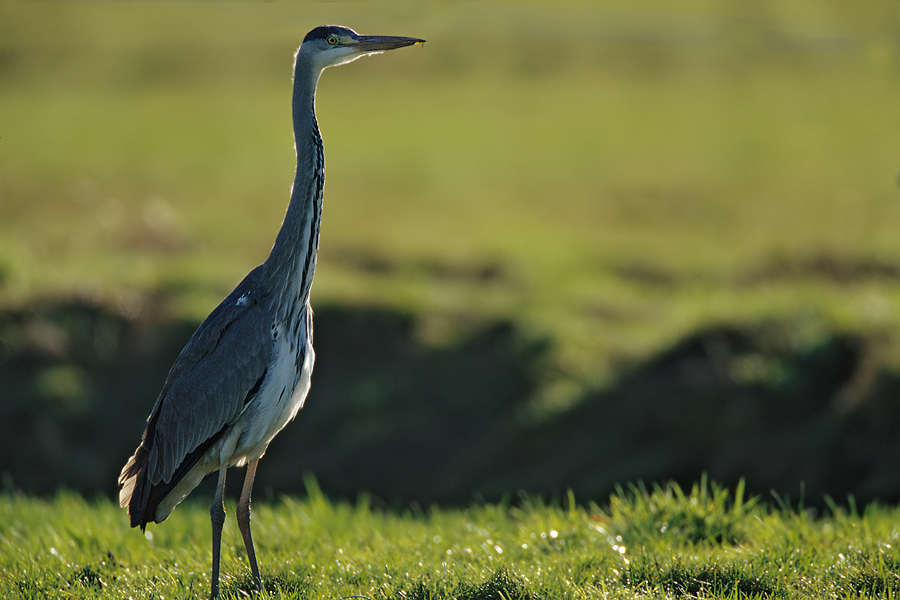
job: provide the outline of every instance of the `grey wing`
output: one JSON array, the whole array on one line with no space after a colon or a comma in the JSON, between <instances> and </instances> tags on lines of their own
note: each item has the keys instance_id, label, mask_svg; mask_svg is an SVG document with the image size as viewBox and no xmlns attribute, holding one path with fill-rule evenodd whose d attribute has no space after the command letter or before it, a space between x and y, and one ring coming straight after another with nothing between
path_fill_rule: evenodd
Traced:
<instances>
[{"instance_id":1,"label":"grey wing","mask_svg":"<svg viewBox=\"0 0 900 600\"><path fill-rule=\"evenodd\" d=\"M246 405L260 388L272 356L271 320L259 303L245 300L246 304L229 307L210 316L211 322L201 327L179 356L158 402L158 407L151 419L155 419L148 469L150 483L169 482L187 456L235 422Z\"/></svg>"},{"instance_id":2,"label":"grey wing","mask_svg":"<svg viewBox=\"0 0 900 600\"><path fill-rule=\"evenodd\" d=\"M272 319L268 309L269 304L258 283L261 267L257 267L241 283L208 317L190 339L173 366L149 418L141 443L119 475L120 504L128 507L132 526L144 526L155 517L157 506L207 450L235 422L246 403L253 399L265 379L273 352Z\"/></svg>"}]
</instances>

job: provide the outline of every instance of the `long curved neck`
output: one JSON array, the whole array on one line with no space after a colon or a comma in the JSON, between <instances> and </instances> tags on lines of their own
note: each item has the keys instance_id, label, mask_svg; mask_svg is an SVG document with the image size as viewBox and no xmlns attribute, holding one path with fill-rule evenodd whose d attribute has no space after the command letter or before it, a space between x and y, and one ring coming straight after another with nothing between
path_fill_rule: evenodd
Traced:
<instances>
[{"instance_id":1,"label":"long curved neck","mask_svg":"<svg viewBox=\"0 0 900 600\"><path fill-rule=\"evenodd\" d=\"M298 52L295 65L292 108L297 168L289 205L282 225L269 256L265 262L263 280L271 295L276 313L280 319L292 318L308 301L316 263L321 217L324 180L324 151L314 112L315 90L321 71L313 66L303 54Z\"/></svg>"}]
</instances>

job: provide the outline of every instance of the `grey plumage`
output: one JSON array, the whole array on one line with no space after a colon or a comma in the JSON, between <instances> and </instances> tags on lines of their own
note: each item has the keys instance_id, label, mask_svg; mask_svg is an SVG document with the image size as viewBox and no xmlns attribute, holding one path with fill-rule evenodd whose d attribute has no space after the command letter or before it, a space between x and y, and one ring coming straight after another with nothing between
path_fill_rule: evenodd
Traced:
<instances>
[{"instance_id":1,"label":"grey plumage","mask_svg":"<svg viewBox=\"0 0 900 600\"><path fill-rule=\"evenodd\" d=\"M250 532L250 494L257 464L274 436L297 414L307 396L314 359L311 310L308 298L316 264L324 182L324 152L314 112L315 88L324 68L346 63L364 55L424 42L420 39L382 36L363 36L340 26L322 26L309 31L296 55L292 106L297 168L287 213L270 254L264 263L251 271L199 327L175 361L148 420L142 441L119 475L120 504L128 509L131 525L144 529L149 522L163 522L175 507L203 478L218 472L218 485L210 513L213 526L212 596L217 597L225 473L230 466L248 465L237 515L256 586L262 586Z\"/></svg>"},{"instance_id":2,"label":"grey plumage","mask_svg":"<svg viewBox=\"0 0 900 600\"><path fill-rule=\"evenodd\" d=\"M156 510L161 501L210 447L220 440L225 430L236 423L242 411L258 392L272 358L273 344L258 333L266 330L273 321L264 299L267 294L259 284L261 266L253 270L241 283L206 319L189 340L170 371L165 384L151 413L141 446L123 470L120 481L123 486L120 500L129 510L131 525L145 527L148 522L165 520L169 513L157 515ZM134 481L134 492L128 493L128 481ZM246 298L239 306L238 298Z\"/></svg>"}]
</instances>

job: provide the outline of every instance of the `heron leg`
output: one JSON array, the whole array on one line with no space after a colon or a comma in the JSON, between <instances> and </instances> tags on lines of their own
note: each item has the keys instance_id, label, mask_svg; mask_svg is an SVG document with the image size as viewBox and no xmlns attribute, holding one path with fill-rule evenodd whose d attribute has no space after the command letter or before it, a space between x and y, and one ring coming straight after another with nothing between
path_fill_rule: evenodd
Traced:
<instances>
[{"instance_id":1,"label":"heron leg","mask_svg":"<svg viewBox=\"0 0 900 600\"><path fill-rule=\"evenodd\" d=\"M212 526L212 563L211 586L211 599L217 599L219 592L219 574L221 541L223 525L225 520L224 495L226 472L228 467L227 462L220 467L216 492L210 510Z\"/></svg>"},{"instance_id":2,"label":"heron leg","mask_svg":"<svg viewBox=\"0 0 900 600\"><path fill-rule=\"evenodd\" d=\"M259 459L255 459L248 462L245 479L241 496L238 504L236 513L238 525L243 538L255 585L258 590L262 590L262 583L251 534L250 520L251 514L250 504L251 500L251 492Z\"/></svg>"}]
</instances>

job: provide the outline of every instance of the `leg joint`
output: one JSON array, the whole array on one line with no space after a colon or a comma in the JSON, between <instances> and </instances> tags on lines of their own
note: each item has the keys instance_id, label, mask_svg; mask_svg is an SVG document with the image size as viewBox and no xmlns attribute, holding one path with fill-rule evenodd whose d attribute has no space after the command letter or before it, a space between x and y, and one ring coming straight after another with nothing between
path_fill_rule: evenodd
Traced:
<instances>
[{"instance_id":1,"label":"leg joint","mask_svg":"<svg viewBox=\"0 0 900 600\"><path fill-rule=\"evenodd\" d=\"M210 514L213 525L218 525L220 526L224 523L226 514L225 509L223 504L219 502L214 502L210 508Z\"/></svg>"},{"instance_id":2,"label":"leg joint","mask_svg":"<svg viewBox=\"0 0 900 600\"><path fill-rule=\"evenodd\" d=\"M249 523L251 516L251 511L249 503L246 504L242 503L238 503L236 510L236 517L239 522L244 522Z\"/></svg>"}]
</instances>

